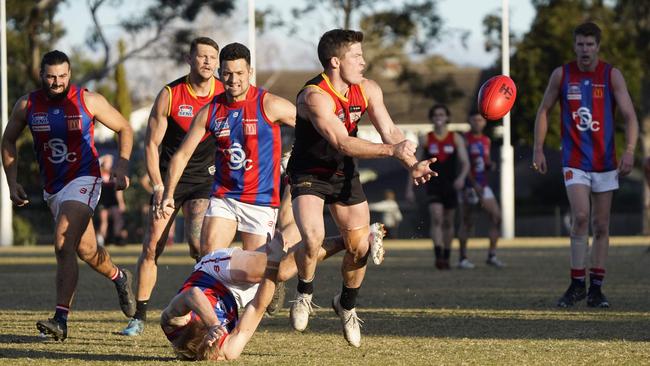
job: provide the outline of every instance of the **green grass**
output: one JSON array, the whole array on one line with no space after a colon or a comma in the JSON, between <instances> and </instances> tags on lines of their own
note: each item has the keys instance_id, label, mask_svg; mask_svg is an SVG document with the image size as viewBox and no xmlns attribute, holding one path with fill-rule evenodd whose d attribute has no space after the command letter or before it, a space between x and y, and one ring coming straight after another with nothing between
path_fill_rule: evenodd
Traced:
<instances>
[{"instance_id":1,"label":"green grass","mask_svg":"<svg viewBox=\"0 0 650 366\"><path fill-rule=\"evenodd\" d=\"M600 310L587 308L584 302L569 310L555 308L555 302L568 285L568 247L566 239L545 239L504 241L498 256L509 265L500 271L483 265L486 248L484 240L470 242L470 258L478 265L474 271L453 270L443 272L434 270L430 243L424 240L389 241L386 262L379 267L370 265L360 296L358 314L365 322L362 329L363 343L360 349L349 347L341 335L341 327L329 305L332 297L340 288L340 255L318 266L314 301L320 306L304 334L291 331L286 308L277 317L264 319L253 339L240 359L231 364L355 365L402 364L476 364L481 365L564 364L629 365L650 364L650 287L648 281L650 254L645 253L647 238L617 238L612 241L604 290L612 305L612 309ZM118 309L113 285L85 265L81 266L79 286L69 323L69 337L64 343L38 339L34 322L51 316L54 303L55 260L51 247L17 247L0 249L0 361L0 365L58 365L62 364L151 365L178 363L157 323L160 312L190 272L192 264L185 245L177 245L168 249L160 260L158 284L150 303L149 319L143 337L129 338L115 334L128 322ZM134 245L123 248L108 247L115 262L133 269L140 249ZM288 284L288 299L294 295L295 280Z\"/></svg>"}]
</instances>

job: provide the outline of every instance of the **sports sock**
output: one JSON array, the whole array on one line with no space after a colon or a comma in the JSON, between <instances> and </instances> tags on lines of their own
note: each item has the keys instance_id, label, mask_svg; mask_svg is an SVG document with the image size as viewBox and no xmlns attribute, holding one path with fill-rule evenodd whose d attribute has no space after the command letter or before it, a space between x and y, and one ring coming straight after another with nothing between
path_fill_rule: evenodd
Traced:
<instances>
[{"instance_id":1,"label":"sports sock","mask_svg":"<svg viewBox=\"0 0 650 366\"><path fill-rule=\"evenodd\" d=\"M442 247L434 245L434 250L435 258L437 259L441 259L442 257Z\"/></svg>"},{"instance_id":2,"label":"sports sock","mask_svg":"<svg viewBox=\"0 0 650 366\"><path fill-rule=\"evenodd\" d=\"M360 287L356 288L347 288L343 283L340 299L340 303L341 307L347 310L352 310L356 305L356 300Z\"/></svg>"},{"instance_id":3,"label":"sports sock","mask_svg":"<svg viewBox=\"0 0 650 366\"><path fill-rule=\"evenodd\" d=\"M572 282L574 285L584 287L585 285L586 269L584 268L571 268L571 278Z\"/></svg>"},{"instance_id":4,"label":"sports sock","mask_svg":"<svg viewBox=\"0 0 650 366\"><path fill-rule=\"evenodd\" d=\"M444 248L443 251L443 259L447 261L450 259L451 251L449 248Z\"/></svg>"},{"instance_id":5,"label":"sports sock","mask_svg":"<svg viewBox=\"0 0 650 366\"><path fill-rule=\"evenodd\" d=\"M68 316L70 311L69 307L65 305L57 304L55 308L55 310L54 319L60 323L67 323Z\"/></svg>"},{"instance_id":6,"label":"sports sock","mask_svg":"<svg viewBox=\"0 0 650 366\"><path fill-rule=\"evenodd\" d=\"M601 268L590 268L590 290L600 290L601 287L604 281L605 273L605 269Z\"/></svg>"},{"instance_id":7,"label":"sports sock","mask_svg":"<svg viewBox=\"0 0 650 366\"><path fill-rule=\"evenodd\" d=\"M496 256L496 251L494 250L489 250L488 253L488 260L491 259Z\"/></svg>"},{"instance_id":8,"label":"sports sock","mask_svg":"<svg viewBox=\"0 0 650 366\"><path fill-rule=\"evenodd\" d=\"M116 271L114 275L112 277L111 275L111 280L117 285L121 285L126 281L126 277L123 272L122 270L117 267L115 267Z\"/></svg>"},{"instance_id":9,"label":"sports sock","mask_svg":"<svg viewBox=\"0 0 650 366\"><path fill-rule=\"evenodd\" d=\"M146 321L146 316L148 301L150 300L142 300L144 301L137 300L136 303L136 311L133 317L134 319L138 319L144 321Z\"/></svg>"},{"instance_id":10,"label":"sports sock","mask_svg":"<svg viewBox=\"0 0 650 366\"><path fill-rule=\"evenodd\" d=\"M313 277L312 279L307 281L300 278L299 278L297 287L297 291L302 294L313 294Z\"/></svg>"}]
</instances>

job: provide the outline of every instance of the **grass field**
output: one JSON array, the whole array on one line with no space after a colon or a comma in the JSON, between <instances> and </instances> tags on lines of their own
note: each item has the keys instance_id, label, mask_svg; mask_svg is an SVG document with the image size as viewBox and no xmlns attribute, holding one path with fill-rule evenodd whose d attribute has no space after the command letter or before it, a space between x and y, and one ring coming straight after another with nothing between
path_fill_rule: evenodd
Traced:
<instances>
[{"instance_id":1,"label":"grass field","mask_svg":"<svg viewBox=\"0 0 650 366\"><path fill-rule=\"evenodd\" d=\"M312 317L307 331L301 335L290 328L286 307L277 317L265 319L240 359L231 364L293 365L466 364L554 364L635 365L650 364L650 253L645 253L649 238L613 238L604 290L613 306L609 310L588 309L584 303L570 310L555 308L555 302L568 285L568 247L566 239L520 239L504 242L498 256L509 265L500 271L483 265L487 242L480 240L470 242L470 257L478 266L473 270L435 271L429 240L387 241L387 260L379 267L370 265L359 300L359 315L365 322L362 329L363 343L360 349L349 347L343 338L339 321L329 306L332 297L340 288L340 254L319 266L315 284L315 302L323 307ZM168 249L160 261L157 287L150 302L149 318L143 337L129 338L115 334L128 322L119 310L113 284L82 265L79 285L69 322L69 337L64 343L38 339L34 323L53 314L55 261L52 247L17 247L0 249L0 365L158 365L178 362L157 323L160 312L191 271L192 262L186 254L187 245L177 245ZM141 247L133 245L122 248L108 247L115 262L133 269ZM293 297L296 280L289 282L287 297Z\"/></svg>"}]
</instances>

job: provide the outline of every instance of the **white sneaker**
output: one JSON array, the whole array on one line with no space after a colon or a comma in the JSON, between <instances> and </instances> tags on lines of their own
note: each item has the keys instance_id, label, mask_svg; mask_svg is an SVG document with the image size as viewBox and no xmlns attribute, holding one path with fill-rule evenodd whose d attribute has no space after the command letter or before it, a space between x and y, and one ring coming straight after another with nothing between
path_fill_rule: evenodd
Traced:
<instances>
[{"instance_id":1,"label":"white sneaker","mask_svg":"<svg viewBox=\"0 0 650 366\"><path fill-rule=\"evenodd\" d=\"M383 223L373 223L370 227L369 238L368 238L370 246L370 254L375 265L379 265L383 262L384 258L385 251L383 245L383 239L385 235L385 231Z\"/></svg>"},{"instance_id":2,"label":"white sneaker","mask_svg":"<svg viewBox=\"0 0 650 366\"><path fill-rule=\"evenodd\" d=\"M486 265L487 264L496 268L501 268L505 267L505 264L499 260L496 256L491 256L493 257L489 257L486 261Z\"/></svg>"},{"instance_id":3,"label":"white sneaker","mask_svg":"<svg viewBox=\"0 0 650 366\"><path fill-rule=\"evenodd\" d=\"M312 294L307 294L297 293L296 299L291 301L292 304L290 310L290 318L292 326L294 329L301 332L305 330L308 324L309 319L309 315L313 313L313 307L316 306L312 301Z\"/></svg>"},{"instance_id":4,"label":"white sneaker","mask_svg":"<svg viewBox=\"0 0 650 366\"><path fill-rule=\"evenodd\" d=\"M465 258L457 264L457 268L462 269L474 269L475 267L475 265L466 258Z\"/></svg>"},{"instance_id":5,"label":"white sneaker","mask_svg":"<svg viewBox=\"0 0 650 366\"><path fill-rule=\"evenodd\" d=\"M360 329L363 322L356 314L356 309L348 310L341 307L340 302L340 292L332 299L332 306L336 314L340 317L343 328L344 337L348 342L351 345L358 348L361 344L361 338Z\"/></svg>"}]
</instances>

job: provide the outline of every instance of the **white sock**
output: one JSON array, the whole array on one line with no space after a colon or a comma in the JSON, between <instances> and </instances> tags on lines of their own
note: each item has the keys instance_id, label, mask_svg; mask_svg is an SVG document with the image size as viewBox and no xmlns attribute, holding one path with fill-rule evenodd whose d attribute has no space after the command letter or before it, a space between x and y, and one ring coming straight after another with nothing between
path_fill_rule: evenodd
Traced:
<instances>
[{"instance_id":1,"label":"white sock","mask_svg":"<svg viewBox=\"0 0 650 366\"><path fill-rule=\"evenodd\" d=\"M589 246L589 240L587 235L583 235L579 236L571 236L570 242L571 254L571 269L581 269L586 268L585 261L588 256Z\"/></svg>"}]
</instances>

